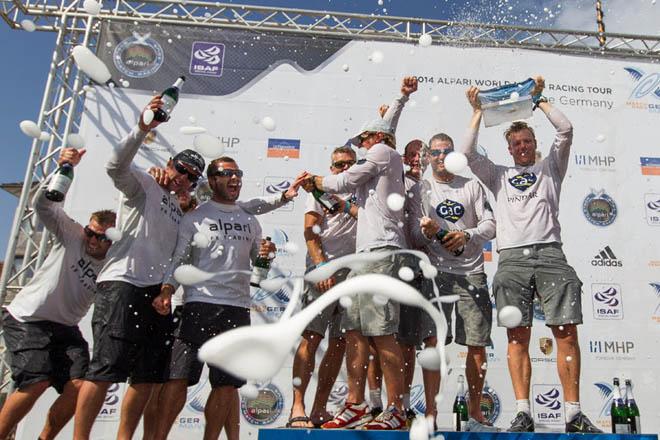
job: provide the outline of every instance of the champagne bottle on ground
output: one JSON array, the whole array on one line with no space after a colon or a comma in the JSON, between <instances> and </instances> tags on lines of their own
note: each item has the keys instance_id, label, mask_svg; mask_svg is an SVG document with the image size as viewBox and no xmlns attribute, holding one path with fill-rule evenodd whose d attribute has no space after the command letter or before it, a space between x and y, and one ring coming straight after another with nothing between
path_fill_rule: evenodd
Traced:
<instances>
[{"instance_id":1,"label":"champagne bottle on ground","mask_svg":"<svg viewBox=\"0 0 660 440\"><path fill-rule=\"evenodd\" d=\"M454 427L455 431L460 432L466 431L468 419L469 419L467 402L465 396L465 380L463 375L459 375L457 381L458 385L457 390L457 394L453 406L453 413Z\"/></svg>"},{"instance_id":2,"label":"champagne bottle on ground","mask_svg":"<svg viewBox=\"0 0 660 440\"><path fill-rule=\"evenodd\" d=\"M613 380L613 396L610 410L612 433L617 434L629 434L630 432L628 421L628 412L621 395L619 378L615 377Z\"/></svg>"},{"instance_id":3,"label":"champagne bottle on ground","mask_svg":"<svg viewBox=\"0 0 660 440\"><path fill-rule=\"evenodd\" d=\"M641 434L640 412L635 400L632 389L631 379L625 379L626 393L626 399L625 403L628 410L628 416L630 419L630 433L635 434Z\"/></svg>"}]
</instances>

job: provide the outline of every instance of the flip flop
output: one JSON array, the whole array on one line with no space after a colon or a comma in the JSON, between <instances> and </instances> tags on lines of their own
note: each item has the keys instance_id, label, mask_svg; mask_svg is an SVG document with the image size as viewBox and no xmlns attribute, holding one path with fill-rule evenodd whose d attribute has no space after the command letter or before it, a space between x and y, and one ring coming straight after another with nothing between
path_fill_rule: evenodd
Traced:
<instances>
[{"instance_id":1,"label":"flip flop","mask_svg":"<svg viewBox=\"0 0 660 440\"><path fill-rule=\"evenodd\" d=\"M307 426L292 426L293 423L302 422L310 423L310 418L306 416L297 416L299 417L294 417L289 419L285 426L286 428L295 429L307 429L311 428Z\"/></svg>"}]
</instances>

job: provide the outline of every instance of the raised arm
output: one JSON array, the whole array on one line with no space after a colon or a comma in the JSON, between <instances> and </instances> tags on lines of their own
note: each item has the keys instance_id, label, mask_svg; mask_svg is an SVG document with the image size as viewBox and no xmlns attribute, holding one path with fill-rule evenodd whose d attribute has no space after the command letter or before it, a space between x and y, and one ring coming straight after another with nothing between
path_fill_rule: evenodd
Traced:
<instances>
[{"instance_id":1,"label":"raised arm","mask_svg":"<svg viewBox=\"0 0 660 440\"><path fill-rule=\"evenodd\" d=\"M381 106L381 109L387 107L387 109L382 117L384 121L388 123L394 133L396 133L396 131L401 113L406 103L409 99L410 95L416 91L418 87L418 82L416 77L406 77L402 80L401 91L401 96L395 98L390 106Z\"/></svg>"},{"instance_id":2,"label":"raised arm","mask_svg":"<svg viewBox=\"0 0 660 440\"><path fill-rule=\"evenodd\" d=\"M152 98L152 99L141 115L138 123L127 136L123 138L118 147L114 150L112 155L106 166L107 173L112 180L115 187L123 193L127 198L131 199L143 191L141 184L137 177L131 172L131 166L134 158L148 132L157 126L161 123L153 119L149 124L144 124L145 114L148 110L152 112L158 109L162 104L159 96Z\"/></svg>"},{"instance_id":3,"label":"raised arm","mask_svg":"<svg viewBox=\"0 0 660 440\"><path fill-rule=\"evenodd\" d=\"M459 151L465 154L468 160L468 164L471 170L486 186L492 190L494 186L494 175L493 171L496 166L490 159L478 153L477 148L479 129L482 117L482 111L478 96L479 91L476 87L472 86L466 92L467 99L473 110L472 115L467 132L464 139L459 148Z\"/></svg>"},{"instance_id":4,"label":"raised arm","mask_svg":"<svg viewBox=\"0 0 660 440\"><path fill-rule=\"evenodd\" d=\"M238 201L237 203L243 210L252 215L261 215L275 210L285 205L298 196L298 191L304 180L305 174L300 173L286 191L266 197L259 197L251 199L247 201Z\"/></svg>"},{"instance_id":5,"label":"raised arm","mask_svg":"<svg viewBox=\"0 0 660 440\"><path fill-rule=\"evenodd\" d=\"M382 148L374 147L369 150L365 158L364 162L359 163L336 175L320 176L306 175L305 179L312 179L315 187L329 193L345 193L352 192L357 188L374 177L380 174L389 164L389 155L385 148L391 148L383 145Z\"/></svg>"}]
</instances>

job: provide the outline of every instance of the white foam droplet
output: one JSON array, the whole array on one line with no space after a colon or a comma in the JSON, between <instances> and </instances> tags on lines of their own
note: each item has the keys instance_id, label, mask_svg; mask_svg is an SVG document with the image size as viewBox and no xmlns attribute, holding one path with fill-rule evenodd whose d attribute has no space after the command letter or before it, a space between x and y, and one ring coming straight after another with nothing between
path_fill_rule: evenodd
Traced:
<instances>
[{"instance_id":1,"label":"white foam droplet","mask_svg":"<svg viewBox=\"0 0 660 440\"><path fill-rule=\"evenodd\" d=\"M352 298L349 296L343 296L345 297L341 297L339 300L340 305L344 308L347 309L351 307L353 302Z\"/></svg>"},{"instance_id":2,"label":"white foam droplet","mask_svg":"<svg viewBox=\"0 0 660 440\"><path fill-rule=\"evenodd\" d=\"M519 308L512 306L505 306L498 312L498 320L500 324L507 328L515 328L519 326L522 320L522 314Z\"/></svg>"},{"instance_id":3,"label":"white foam droplet","mask_svg":"<svg viewBox=\"0 0 660 440\"><path fill-rule=\"evenodd\" d=\"M567 362L571 362L572 360L572 356L566 356L566 360Z\"/></svg>"},{"instance_id":4,"label":"white foam droplet","mask_svg":"<svg viewBox=\"0 0 660 440\"><path fill-rule=\"evenodd\" d=\"M143 123L148 126L153 121L154 117L154 112L150 109L148 109L143 112L142 117Z\"/></svg>"},{"instance_id":5,"label":"white foam droplet","mask_svg":"<svg viewBox=\"0 0 660 440\"><path fill-rule=\"evenodd\" d=\"M28 32L33 32L36 30L36 26L34 22L32 20L26 19L22 19L24 20L21 20L20 24L23 29L24 30Z\"/></svg>"},{"instance_id":6,"label":"white foam droplet","mask_svg":"<svg viewBox=\"0 0 660 440\"><path fill-rule=\"evenodd\" d=\"M270 278L262 280L259 284L261 289L271 292L276 292L287 282L287 278L283 277L278 277L274 278Z\"/></svg>"},{"instance_id":7,"label":"white foam droplet","mask_svg":"<svg viewBox=\"0 0 660 440\"><path fill-rule=\"evenodd\" d=\"M42 131L39 137L39 140L42 141L46 142L50 141L51 137L50 133L46 132L47 131Z\"/></svg>"},{"instance_id":8,"label":"white foam droplet","mask_svg":"<svg viewBox=\"0 0 660 440\"><path fill-rule=\"evenodd\" d=\"M411 281L414 279L415 275L413 271L410 267L404 266L399 269L398 274L399 278L407 282Z\"/></svg>"},{"instance_id":9,"label":"white foam droplet","mask_svg":"<svg viewBox=\"0 0 660 440\"><path fill-rule=\"evenodd\" d=\"M85 0L83 3L83 9L89 14L95 16L99 14L101 10L101 4L98 2L94 0Z\"/></svg>"},{"instance_id":10,"label":"white foam droplet","mask_svg":"<svg viewBox=\"0 0 660 440\"><path fill-rule=\"evenodd\" d=\"M107 229L106 228L105 234L107 238L114 242L121 240L122 236L122 231L115 227L111 227Z\"/></svg>"},{"instance_id":11,"label":"white foam droplet","mask_svg":"<svg viewBox=\"0 0 660 440\"><path fill-rule=\"evenodd\" d=\"M388 207L394 211L399 211L404 208L403 207L405 202L405 198L401 195L397 193L391 193L387 198L386 202L387 202Z\"/></svg>"},{"instance_id":12,"label":"white foam droplet","mask_svg":"<svg viewBox=\"0 0 660 440\"><path fill-rule=\"evenodd\" d=\"M344 72L348 72L350 69L350 68L348 64L344 64L342 65L342 69Z\"/></svg>"},{"instance_id":13,"label":"white foam droplet","mask_svg":"<svg viewBox=\"0 0 660 440\"><path fill-rule=\"evenodd\" d=\"M121 83L122 87L127 88L130 86L130 82L127 80L121 80Z\"/></svg>"},{"instance_id":14,"label":"white foam droplet","mask_svg":"<svg viewBox=\"0 0 660 440\"><path fill-rule=\"evenodd\" d=\"M111 79L111 74L107 67L91 50L84 46L78 45L73 48L72 55L77 66L82 71L93 80L100 84L104 84Z\"/></svg>"},{"instance_id":15,"label":"white foam droplet","mask_svg":"<svg viewBox=\"0 0 660 440\"><path fill-rule=\"evenodd\" d=\"M467 165L467 157L462 153L454 151L450 153L445 157L444 161L444 165L447 170L448 171L453 174L459 174L464 171Z\"/></svg>"},{"instance_id":16,"label":"white foam droplet","mask_svg":"<svg viewBox=\"0 0 660 440\"><path fill-rule=\"evenodd\" d=\"M198 248L208 248L211 242L211 240L207 235L202 232L198 231L193 236L193 245Z\"/></svg>"},{"instance_id":17,"label":"white foam droplet","mask_svg":"<svg viewBox=\"0 0 660 440\"><path fill-rule=\"evenodd\" d=\"M224 147L222 141L218 138L207 133L201 133L203 134L196 135L193 141L193 146L197 152L206 157L217 157L221 156L224 151Z\"/></svg>"},{"instance_id":18,"label":"white foam droplet","mask_svg":"<svg viewBox=\"0 0 660 440\"><path fill-rule=\"evenodd\" d=\"M246 383L246 384L239 388L239 394L244 398L250 400L256 399L259 395L259 391L257 387L252 383Z\"/></svg>"},{"instance_id":19,"label":"white foam droplet","mask_svg":"<svg viewBox=\"0 0 660 440\"><path fill-rule=\"evenodd\" d=\"M292 383L294 387L297 387L301 385L302 381L300 377L295 377L292 379Z\"/></svg>"},{"instance_id":20,"label":"white foam droplet","mask_svg":"<svg viewBox=\"0 0 660 440\"><path fill-rule=\"evenodd\" d=\"M179 128L180 133L186 135L195 135L204 133L207 131L204 127L194 126L183 126Z\"/></svg>"},{"instance_id":21,"label":"white foam droplet","mask_svg":"<svg viewBox=\"0 0 660 440\"><path fill-rule=\"evenodd\" d=\"M417 358L418 362L422 368L427 370L438 371L440 368L440 357L438 352L436 348L432 347L427 347L419 352Z\"/></svg>"},{"instance_id":22,"label":"white foam droplet","mask_svg":"<svg viewBox=\"0 0 660 440\"><path fill-rule=\"evenodd\" d=\"M312 231L316 234L319 235L321 233L321 229L319 225L315 225L312 227Z\"/></svg>"},{"instance_id":23,"label":"white foam droplet","mask_svg":"<svg viewBox=\"0 0 660 440\"><path fill-rule=\"evenodd\" d=\"M383 0L378 0L378 2L377 2L379 6L382 6L383 4Z\"/></svg>"},{"instance_id":24,"label":"white foam droplet","mask_svg":"<svg viewBox=\"0 0 660 440\"><path fill-rule=\"evenodd\" d=\"M423 276L427 279L432 279L436 277L438 272L437 268L431 264L426 262L427 261L419 260L419 265L422 270Z\"/></svg>"},{"instance_id":25,"label":"white foam droplet","mask_svg":"<svg viewBox=\"0 0 660 440\"><path fill-rule=\"evenodd\" d=\"M427 47L431 46L433 41L431 35L429 34L422 34L419 38L418 42L421 47Z\"/></svg>"},{"instance_id":26,"label":"white foam droplet","mask_svg":"<svg viewBox=\"0 0 660 440\"><path fill-rule=\"evenodd\" d=\"M65 146L77 149L81 149L85 147L85 141L83 137L79 134L77 133L70 133L67 138L67 145Z\"/></svg>"},{"instance_id":27,"label":"white foam droplet","mask_svg":"<svg viewBox=\"0 0 660 440\"><path fill-rule=\"evenodd\" d=\"M274 131L276 128L276 124L275 120L271 117L269 116L265 116L260 121L262 126L268 131Z\"/></svg>"},{"instance_id":28,"label":"white foam droplet","mask_svg":"<svg viewBox=\"0 0 660 440\"><path fill-rule=\"evenodd\" d=\"M33 138L40 138L41 134L41 131L36 123L30 120L24 120L19 123L20 130L26 135Z\"/></svg>"},{"instance_id":29,"label":"white foam droplet","mask_svg":"<svg viewBox=\"0 0 660 440\"><path fill-rule=\"evenodd\" d=\"M601 143L605 141L606 139L606 137L602 134L600 134L596 136L596 141L599 143Z\"/></svg>"},{"instance_id":30,"label":"white foam droplet","mask_svg":"<svg viewBox=\"0 0 660 440\"><path fill-rule=\"evenodd\" d=\"M409 440L429 440L433 432L433 428L429 429L429 424L424 416L420 414L416 416L412 423L410 427L409 434Z\"/></svg>"},{"instance_id":31,"label":"white foam droplet","mask_svg":"<svg viewBox=\"0 0 660 440\"><path fill-rule=\"evenodd\" d=\"M295 254L299 252L299 246L294 242L289 241L285 243L283 247L285 251L291 254Z\"/></svg>"},{"instance_id":32,"label":"white foam droplet","mask_svg":"<svg viewBox=\"0 0 660 440\"><path fill-rule=\"evenodd\" d=\"M431 97L431 103L435 104L440 102L440 98L436 95L435 95Z\"/></svg>"},{"instance_id":33,"label":"white foam droplet","mask_svg":"<svg viewBox=\"0 0 660 440\"><path fill-rule=\"evenodd\" d=\"M370 55L369 60L377 64L382 63L382 62L384 59L384 54L380 51L376 50Z\"/></svg>"},{"instance_id":34,"label":"white foam droplet","mask_svg":"<svg viewBox=\"0 0 660 440\"><path fill-rule=\"evenodd\" d=\"M518 100L520 96L518 92L512 92L510 95L510 99L513 100Z\"/></svg>"},{"instance_id":35,"label":"white foam droplet","mask_svg":"<svg viewBox=\"0 0 660 440\"><path fill-rule=\"evenodd\" d=\"M216 274L206 272L194 266L190 265L180 265L174 272L174 277L180 284L185 285L194 285L205 281L213 277Z\"/></svg>"},{"instance_id":36,"label":"white foam droplet","mask_svg":"<svg viewBox=\"0 0 660 440\"><path fill-rule=\"evenodd\" d=\"M488 366L489 365L485 362L481 365L481 369L483 370L487 370Z\"/></svg>"},{"instance_id":37,"label":"white foam droplet","mask_svg":"<svg viewBox=\"0 0 660 440\"><path fill-rule=\"evenodd\" d=\"M523 255L528 256L530 254L530 250L528 249L523 249Z\"/></svg>"}]
</instances>

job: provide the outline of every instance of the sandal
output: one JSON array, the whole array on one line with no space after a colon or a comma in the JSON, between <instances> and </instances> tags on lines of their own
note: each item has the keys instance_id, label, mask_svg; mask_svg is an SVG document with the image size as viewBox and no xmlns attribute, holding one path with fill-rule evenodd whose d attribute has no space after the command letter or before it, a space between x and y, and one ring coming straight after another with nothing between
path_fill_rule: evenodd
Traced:
<instances>
[{"instance_id":1,"label":"sandal","mask_svg":"<svg viewBox=\"0 0 660 440\"><path fill-rule=\"evenodd\" d=\"M310 423L310 418L306 416L300 416L296 417L293 417L289 419L285 426L286 428L295 429L308 429L311 427L307 426L293 426L293 423L303 422L308 423Z\"/></svg>"}]
</instances>

